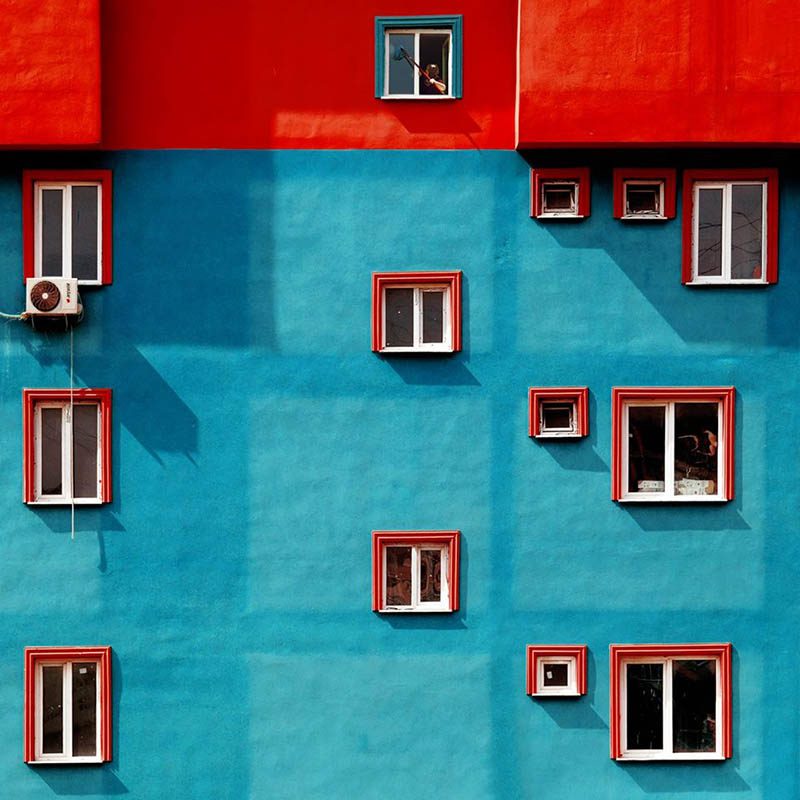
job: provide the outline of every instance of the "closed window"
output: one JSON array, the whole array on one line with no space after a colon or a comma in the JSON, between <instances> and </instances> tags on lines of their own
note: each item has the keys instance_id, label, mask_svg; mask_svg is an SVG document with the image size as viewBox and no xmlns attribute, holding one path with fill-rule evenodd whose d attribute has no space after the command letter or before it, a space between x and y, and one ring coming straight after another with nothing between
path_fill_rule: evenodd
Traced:
<instances>
[{"instance_id":1,"label":"closed window","mask_svg":"<svg viewBox=\"0 0 800 800\"><path fill-rule=\"evenodd\" d=\"M542 388L529 388L529 435L537 439L558 438L572 439L588 435L588 387L554 387Z\"/></svg>"},{"instance_id":2,"label":"closed window","mask_svg":"<svg viewBox=\"0 0 800 800\"><path fill-rule=\"evenodd\" d=\"M656 221L674 218L676 214L676 170L667 168L614 168L613 173L614 199L614 217L623 220Z\"/></svg>"},{"instance_id":3,"label":"closed window","mask_svg":"<svg viewBox=\"0 0 800 800\"><path fill-rule=\"evenodd\" d=\"M586 671L587 649L586 645L527 645L527 693L535 697L562 696L578 696L586 693Z\"/></svg>"},{"instance_id":4,"label":"closed window","mask_svg":"<svg viewBox=\"0 0 800 800\"><path fill-rule=\"evenodd\" d=\"M531 172L531 216L540 219L579 219L590 216L590 172L588 168L533 168Z\"/></svg>"}]
</instances>

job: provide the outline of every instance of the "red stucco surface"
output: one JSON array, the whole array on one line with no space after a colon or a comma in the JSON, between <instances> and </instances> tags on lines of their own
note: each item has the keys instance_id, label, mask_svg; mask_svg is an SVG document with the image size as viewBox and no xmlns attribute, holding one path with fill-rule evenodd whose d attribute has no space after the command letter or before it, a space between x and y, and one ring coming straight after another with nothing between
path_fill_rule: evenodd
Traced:
<instances>
[{"instance_id":1,"label":"red stucco surface","mask_svg":"<svg viewBox=\"0 0 800 800\"><path fill-rule=\"evenodd\" d=\"M100 41L99 0L1 0L0 5L0 146L61 146L95 144L100 141Z\"/></svg>"}]
</instances>

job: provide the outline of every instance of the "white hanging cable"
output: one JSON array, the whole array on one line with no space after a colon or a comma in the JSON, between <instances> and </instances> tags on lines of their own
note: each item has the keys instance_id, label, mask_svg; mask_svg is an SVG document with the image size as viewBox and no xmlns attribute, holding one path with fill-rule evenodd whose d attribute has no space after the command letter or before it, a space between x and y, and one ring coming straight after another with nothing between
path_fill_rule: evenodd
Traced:
<instances>
[{"instance_id":1,"label":"white hanging cable","mask_svg":"<svg viewBox=\"0 0 800 800\"><path fill-rule=\"evenodd\" d=\"M27 314L23 313L15 314L11 314L0 312L0 318L18 320L23 320L27 319Z\"/></svg>"},{"instance_id":2,"label":"white hanging cable","mask_svg":"<svg viewBox=\"0 0 800 800\"><path fill-rule=\"evenodd\" d=\"M75 537L75 510L74 487L74 458L75 454L74 441L74 420L73 416L74 400L74 350L73 327L70 325L70 395L69 420L70 442L69 440L70 454L69 462L70 464L69 475L71 506L71 540L74 541Z\"/></svg>"}]
</instances>

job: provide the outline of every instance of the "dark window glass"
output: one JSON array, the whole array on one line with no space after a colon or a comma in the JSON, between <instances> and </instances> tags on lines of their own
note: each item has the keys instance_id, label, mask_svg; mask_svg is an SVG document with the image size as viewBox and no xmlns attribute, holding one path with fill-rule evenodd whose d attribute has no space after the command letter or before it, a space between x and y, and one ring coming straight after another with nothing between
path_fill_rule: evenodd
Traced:
<instances>
[{"instance_id":1,"label":"dark window glass","mask_svg":"<svg viewBox=\"0 0 800 800\"><path fill-rule=\"evenodd\" d=\"M732 185L731 254L731 278L736 279L758 279L762 277L762 223L763 185Z\"/></svg>"},{"instance_id":2,"label":"dark window glass","mask_svg":"<svg viewBox=\"0 0 800 800\"><path fill-rule=\"evenodd\" d=\"M575 199L576 187L573 183L568 185L544 186L543 189L544 202L543 204L545 212L561 211L570 211L575 209Z\"/></svg>"},{"instance_id":3,"label":"dark window glass","mask_svg":"<svg viewBox=\"0 0 800 800\"><path fill-rule=\"evenodd\" d=\"M389 71L388 94L414 94L415 80L413 67L403 53L407 54L408 58L414 59L414 34L395 34L389 33Z\"/></svg>"},{"instance_id":4,"label":"dark window glass","mask_svg":"<svg viewBox=\"0 0 800 800\"><path fill-rule=\"evenodd\" d=\"M405 546L391 546L386 548L386 604L392 606L410 606L412 601L411 576L411 547Z\"/></svg>"},{"instance_id":5,"label":"dark window glass","mask_svg":"<svg viewBox=\"0 0 800 800\"><path fill-rule=\"evenodd\" d=\"M717 494L718 434L718 403L675 403L675 495Z\"/></svg>"},{"instance_id":6,"label":"dark window glass","mask_svg":"<svg viewBox=\"0 0 800 800\"><path fill-rule=\"evenodd\" d=\"M43 276L61 276L63 272L63 191L59 189L43 189L41 193L41 268Z\"/></svg>"},{"instance_id":7,"label":"dark window glass","mask_svg":"<svg viewBox=\"0 0 800 800\"><path fill-rule=\"evenodd\" d=\"M626 200L627 204L626 211L627 214L660 214L660 184L628 184L626 187Z\"/></svg>"},{"instance_id":8,"label":"dark window glass","mask_svg":"<svg viewBox=\"0 0 800 800\"><path fill-rule=\"evenodd\" d=\"M627 714L626 718L627 732L627 750L661 750L663 746L663 664L634 663L626 665L626 675L627 689L626 694Z\"/></svg>"},{"instance_id":9,"label":"dark window glass","mask_svg":"<svg viewBox=\"0 0 800 800\"><path fill-rule=\"evenodd\" d=\"M96 756L97 726L96 714L97 686L96 663L72 663L72 714L73 756Z\"/></svg>"},{"instance_id":10,"label":"dark window glass","mask_svg":"<svg viewBox=\"0 0 800 800\"><path fill-rule=\"evenodd\" d=\"M386 346L391 347L410 346L414 344L413 334L414 290L410 288L390 288L385 290L385 324Z\"/></svg>"},{"instance_id":11,"label":"dark window glass","mask_svg":"<svg viewBox=\"0 0 800 800\"><path fill-rule=\"evenodd\" d=\"M568 684L568 663L543 663L543 683L545 687L566 687Z\"/></svg>"},{"instance_id":12,"label":"dark window glass","mask_svg":"<svg viewBox=\"0 0 800 800\"><path fill-rule=\"evenodd\" d=\"M698 214L697 271L699 276L722 276L722 251L721 247L723 190L719 188L698 189Z\"/></svg>"},{"instance_id":13,"label":"dark window glass","mask_svg":"<svg viewBox=\"0 0 800 800\"><path fill-rule=\"evenodd\" d=\"M686 753L695 752L713 752L716 748L716 662L711 660L672 661L673 748L674 752Z\"/></svg>"},{"instance_id":14,"label":"dark window glass","mask_svg":"<svg viewBox=\"0 0 800 800\"><path fill-rule=\"evenodd\" d=\"M421 74L419 80L420 94L426 95L430 94L437 95L448 94L449 86L449 77L448 73L450 38L449 34L431 34L421 33L420 38L420 57L419 64L428 74L430 78L445 85L445 91L441 92Z\"/></svg>"},{"instance_id":15,"label":"dark window glass","mask_svg":"<svg viewBox=\"0 0 800 800\"><path fill-rule=\"evenodd\" d=\"M443 323L443 315L444 291L422 291L423 315L423 322L422 341L425 343L442 343L444 334Z\"/></svg>"},{"instance_id":16,"label":"dark window glass","mask_svg":"<svg viewBox=\"0 0 800 800\"><path fill-rule=\"evenodd\" d=\"M63 494L62 475L62 408L41 408L41 491L43 495L59 495Z\"/></svg>"},{"instance_id":17,"label":"dark window glass","mask_svg":"<svg viewBox=\"0 0 800 800\"><path fill-rule=\"evenodd\" d=\"M73 407L73 482L74 496L82 498L98 496L98 406L94 404L80 404Z\"/></svg>"},{"instance_id":18,"label":"dark window glass","mask_svg":"<svg viewBox=\"0 0 800 800\"><path fill-rule=\"evenodd\" d=\"M628 492L665 492L665 406L629 406L628 414Z\"/></svg>"},{"instance_id":19,"label":"dark window glass","mask_svg":"<svg viewBox=\"0 0 800 800\"><path fill-rule=\"evenodd\" d=\"M63 752L63 666L43 666L42 671L42 752L46 754L58 754Z\"/></svg>"},{"instance_id":20,"label":"dark window glass","mask_svg":"<svg viewBox=\"0 0 800 800\"><path fill-rule=\"evenodd\" d=\"M421 550L420 555L420 600L423 602L436 602L441 600L441 550Z\"/></svg>"},{"instance_id":21,"label":"dark window glass","mask_svg":"<svg viewBox=\"0 0 800 800\"><path fill-rule=\"evenodd\" d=\"M98 280L98 186L73 186L71 190L72 212L72 278L91 280Z\"/></svg>"},{"instance_id":22,"label":"dark window glass","mask_svg":"<svg viewBox=\"0 0 800 800\"><path fill-rule=\"evenodd\" d=\"M541 427L543 431L567 431L573 429L573 405L558 404L543 402L541 408Z\"/></svg>"}]
</instances>

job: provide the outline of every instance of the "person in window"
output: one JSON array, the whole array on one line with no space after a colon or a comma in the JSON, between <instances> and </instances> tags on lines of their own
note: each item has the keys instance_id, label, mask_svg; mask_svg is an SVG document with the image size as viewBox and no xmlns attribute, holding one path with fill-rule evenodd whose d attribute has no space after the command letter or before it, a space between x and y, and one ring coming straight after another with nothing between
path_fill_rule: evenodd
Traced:
<instances>
[{"instance_id":1,"label":"person in window","mask_svg":"<svg viewBox=\"0 0 800 800\"><path fill-rule=\"evenodd\" d=\"M428 64L425 70L421 71L420 80L420 93L428 95L440 95L446 93L446 85L441 79L440 67L436 64Z\"/></svg>"}]
</instances>

